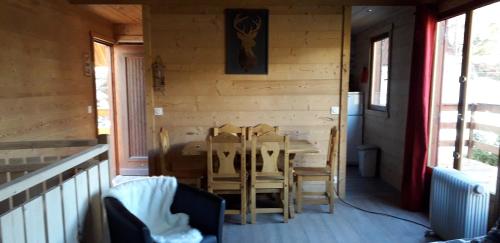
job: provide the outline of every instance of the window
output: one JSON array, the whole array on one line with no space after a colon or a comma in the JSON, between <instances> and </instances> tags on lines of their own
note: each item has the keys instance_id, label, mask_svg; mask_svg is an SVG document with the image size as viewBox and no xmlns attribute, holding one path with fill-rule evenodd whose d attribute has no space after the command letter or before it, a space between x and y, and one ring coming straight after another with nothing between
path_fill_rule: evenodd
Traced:
<instances>
[{"instance_id":1,"label":"window","mask_svg":"<svg viewBox=\"0 0 500 243\"><path fill-rule=\"evenodd\" d=\"M431 166L437 166L453 168L463 171L473 179L486 185L490 192L496 192L498 165L500 150L500 97L497 92L500 88L500 62L498 58L500 54L500 21L496 16L500 10L500 3L494 3L439 22L437 26L436 41L433 92L431 118L431 128L429 162Z\"/></svg>"},{"instance_id":2,"label":"window","mask_svg":"<svg viewBox=\"0 0 500 243\"><path fill-rule=\"evenodd\" d=\"M369 109L381 111L387 111L388 95L389 80L390 64L390 40L389 35L390 34L386 33L372 39L371 45L370 82L369 105Z\"/></svg>"}]
</instances>

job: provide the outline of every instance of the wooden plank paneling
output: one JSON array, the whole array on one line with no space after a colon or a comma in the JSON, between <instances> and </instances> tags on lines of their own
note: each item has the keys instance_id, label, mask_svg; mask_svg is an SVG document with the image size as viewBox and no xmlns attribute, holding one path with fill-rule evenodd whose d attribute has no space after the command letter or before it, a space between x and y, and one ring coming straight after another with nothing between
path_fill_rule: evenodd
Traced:
<instances>
[{"instance_id":1,"label":"wooden plank paneling","mask_svg":"<svg viewBox=\"0 0 500 243\"><path fill-rule=\"evenodd\" d=\"M44 212L43 197L39 197L29 202L23 206L24 220L26 236L26 243L41 243L46 242L45 221Z\"/></svg>"},{"instance_id":2,"label":"wooden plank paneling","mask_svg":"<svg viewBox=\"0 0 500 243\"><path fill-rule=\"evenodd\" d=\"M146 143L138 143L135 141L146 141L145 116L145 100L144 93L145 95L143 73L143 57L125 56L126 76L126 80L128 104L128 121L129 151L129 157L144 157L147 153Z\"/></svg>"},{"instance_id":3,"label":"wooden plank paneling","mask_svg":"<svg viewBox=\"0 0 500 243\"><path fill-rule=\"evenodd\" d=\"M50 1L0 1L0 33L2 37L0 63L0 112L3 116L0 120L0 141L16 141L40 139L95 138L95 121L94 114L87 113L87 106L94 106L92 77L84 75L83 67L86 60L84 56L90 56L91 46L89 32L94 31L112 39L112 24L99 17L70 4L64 0L54 0ZM58 28L62 22L66 28Z\"/></svg>"},{"instance_id":4,"label":"wooden plank paneling","mask_svg":"<svg viewBox=\"0 0 500 243\"><path fill-rule=\"evenodd\" d=\"M1 236L2 242L17 243L25 243L25 233L23 213L23 208L17 208L8 213L4 215L0 218Z\"/></svg>"},{"instance_id":5,"label":"wooden plank paneling","mask_svg":"<svg viewBox=\"0 0 500 243\"><path fill-rule=\"evenodd\" d=\"M164 91L153 92L149 100L153 102L151 107L164 107L164 116L150 116L154 120L147 123L154 126L150 134L152 142L158 136L159 128L164 127L168 129L172 146L168 156L175 161L174 168L185 168L198 163L198 167L203 167L204 159L185 158L180 155L180 147L187 142L206 139L211 127L217 127L229 122L239 126L253 126L259 123L265 123L280 126L280 130L296 139L307 139L315 144L322 153L315 155L297 155L296 162L303 165L320 166L325 164L328 136L331 126L339 126L339 116L330 114L330 106L341 106L341 92L347 92L348 61L342 60L348 56L341 43L349 40L344 39L345 32L343 7L334 3L294 2L285 4L273 2L250 3L221 1L219 2L206 2L194 5L175 3L153 5L148 16L148 28L144 28L145 39L151 42L144 46L151 57L161 56L166 68L166 87ZM236 7L269 8L269 72L265 75L225 75L224 9ZM149 146L151 151L155 151L157 145ZM150 69L146 74L147 78L151 77Z\"/></svg>"},{"instance_id":6,"label":"wooden plank paneling","mask_svg":"<svg viewBox=\"0 0 500 243\"><path fill-rule=\"evenodd\" d=\"M101 198L105 196L111 185L109 165L109 161L108 160L101 162L99 165L99 172L100 192L100 196ZM106 214L106 212L103 208L102 213L102 218L103 234L103 238L104 242L109 242L109 231L107 219Z\"/></svg>"},{"instance_id":7,"label":"wooden plank paneling","mask_svg":"<svg viewBox=\"0 0 500 243\"><path fill-rule=\"evenodd\" d=\"M294 126L307 125L311 126L320 125L331 125L336 119L331 116L328 111L275 111L271 112L255 111L243 111L239 112L227 111L222 112L194 112L190 113L186 112L169 112L169 116L159 117L155 120L164 125L193 126L212 126L214 127L222 125L226 123L243 124L250 126L256 125L260 123L264 123L281 126Z\"/></svg>"},{"instance_id":8,"label":"wooden plank paneling","mask_svg":"<svg viewBox=\"0 0 500 243\"><path fill-rule=\"evenodd\" d=\"M91 5L84 5L84 9L85 8L94 13L104 18L113 23L122 24L140 24L142 20L142 9L141 5L132 5L126 4L114 5L110 4L104 5L95 5L89 4Z\"/></svg>"},{"instance_id":9,"label":"wooden plank paneling","mask_svg":"<svg viewBox=\"0 0 500 243\"><path fill-rule=\"evenodd\" d=\"M88 215L89 201L89 189L88 182L87 171L85 171L78 174L75 179L76 187L75 186L77 203L78 221L78 233L83 233L83 232Z\"/></svg>"},{"instance_id":10,"label":"wooden plank paneling","mask_svg":"<svg viewBox=\"0 0 500 243\"><path fill-rule=\"evenodd\" d=\"M76 189L75 178L71 178L65 182L62 186L62 190L63 210L64 218L65 240L68 243L78 243L78 211L77 196Z\"/></svg>"},{"instance_id":11,"label":"wooden plank paneling","mask_svg":"<svg viewBox=\"0 0 500 243\"><path fill-rule=\"evenodd\" d=\"M45 195L45 207L47 227L47 235L48 243L59 243L65 241L64 229L63 216L63 212L61 192L61 187L59 186L49 191Z\"/></svg>"},{"instance_id":12,"label":"wooden plank paneling","mask_svg":"<svg viewBox=\"0 0 500 243\"><path fill-rule=\"evenodd\" d=\"M103 233L102 228L102 210L101 205L100 182L100 177L98 164L89 169L88 170L88 181L89 185L88 190L89 188L90 215L91 221L90 227L92 227L92 232L91 236L94 237L93 242L101 242Z\"/></svg>"},{"instance_id":13,"label":"wooden plank paneling","mask_svg":"<svg viewBox=\"0 0 500 243\"><path fill-rule=\"evenodd\" d=\"M109 161L106 160L106 161L101 162L99 165L99 172L100 188L101 194L104 195L110 187L111 185L110 176L109 165Z\"/></svg>"}]
</instances>

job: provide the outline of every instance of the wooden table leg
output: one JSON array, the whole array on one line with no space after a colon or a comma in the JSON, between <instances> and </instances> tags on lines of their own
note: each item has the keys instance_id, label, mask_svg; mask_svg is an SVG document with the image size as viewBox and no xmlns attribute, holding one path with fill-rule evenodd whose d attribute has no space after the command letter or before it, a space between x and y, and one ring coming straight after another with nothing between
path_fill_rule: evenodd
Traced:
<instances>
[{"instance_id":1,"label":"wooden table leg","mask_svg":"<svg viewBox=\"0 0 500 243\"><path fill-rule=\"evenodd\" d=\"M289 216L290 218L294 218L295 216L295 205L294 201L295 199L296 185L294 181L294 178L293 173L294 175L293 168L293 159L295 158L295 154L290 154L290 158L289 159L290 163L289 170L289 186L290 190L289 197L288 203L289 201Z\"/></svg>"}]
</instances>

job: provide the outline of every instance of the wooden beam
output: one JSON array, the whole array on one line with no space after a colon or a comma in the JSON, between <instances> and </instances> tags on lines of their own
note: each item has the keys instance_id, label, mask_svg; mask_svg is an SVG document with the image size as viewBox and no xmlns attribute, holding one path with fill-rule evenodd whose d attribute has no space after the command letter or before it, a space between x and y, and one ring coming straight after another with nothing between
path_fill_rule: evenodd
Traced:
<instances>
[{"instance_id":1,"label":"wooden beam","mask_svg":"<svg viewBox=\"0 0 500 243\"><path fill-rule=\"evenodd\" d=\"M347 130L347 98L348 94L350 54L351 22L351 6L344 6L343 23L342 30L343 28L342 51L341 79L340 106L339 133L338 158L337 191L340 197L344 197L346 190L346 170L347 138L346 134Z\"/></svg>"},{"instance_id":2,"label":"wooden beam","mask_svg":"<svg viewBox=\"0 0 500 243\"><path fill-rule=\"evenodd\" d=\"M157 159L156 159L159 152L159 143L155 133L155 119L153 111L154 99L153 81L152 72L151 66L153 62L152 52L151 33L151 10L150 6L144 5L142 9L143 11L143 28L144 50L144 72L146 108L146 137L148 154L149 166L149 171L150 175L155 174L160 170L155 168Z\"/></svg>"},{"instance_id":3,"label":"wooden beam","mask_svg":"<svg viewBox=\"0 0 500 243\"><path fill-rule=\"evenodd\" d=\"M143 25L141 24L115 24L113 27L113 31L115 39L117 43L143 43Z\"/></svg>"}]
</instances>

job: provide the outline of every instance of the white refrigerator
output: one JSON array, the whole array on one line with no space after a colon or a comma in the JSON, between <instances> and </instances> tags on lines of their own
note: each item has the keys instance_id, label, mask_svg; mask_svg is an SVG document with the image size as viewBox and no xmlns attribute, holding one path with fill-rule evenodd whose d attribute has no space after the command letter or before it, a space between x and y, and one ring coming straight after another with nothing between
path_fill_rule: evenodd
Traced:
<instances>
[{"instance_id":1,"label":"white refrigerator","mask_svg":"<svg viewBox=\"0 0 500 243\"><path fill-rule=\"evenodd\" d=\"M348 117L347 118L347 165L358 165L357 146L362 145L363 133L363 101L364 101L362 92L349 92L347 106L348 104L347 113Z\"/></svg>"}]
</instances>

